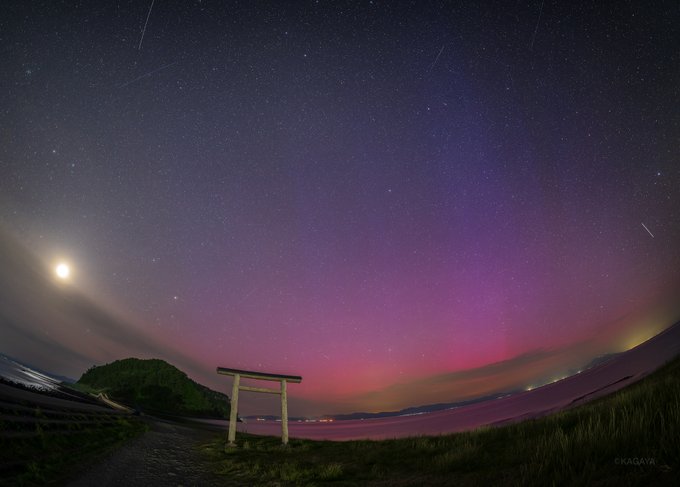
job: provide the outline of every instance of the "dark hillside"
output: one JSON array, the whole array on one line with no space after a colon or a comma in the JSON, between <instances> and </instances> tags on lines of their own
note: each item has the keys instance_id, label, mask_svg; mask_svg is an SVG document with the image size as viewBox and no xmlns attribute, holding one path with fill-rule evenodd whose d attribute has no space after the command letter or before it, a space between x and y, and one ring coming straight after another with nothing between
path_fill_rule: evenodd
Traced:
<instances>
[{"instance_id":1,"label":"dark hillside","mask_svg":"<svg viewBox=\"0 0 680 487\"><path fill-rule=\"evenodd\" d=\"M210 389L192 380L182 371L162 360L156 359L143 360L134 358L128 358L101 366L92 367L82 375L77 383L107 394L110 398L145 411L189 416L223 418L228 417L230 409L228 396Z\"/></svg>"}]
</instances>

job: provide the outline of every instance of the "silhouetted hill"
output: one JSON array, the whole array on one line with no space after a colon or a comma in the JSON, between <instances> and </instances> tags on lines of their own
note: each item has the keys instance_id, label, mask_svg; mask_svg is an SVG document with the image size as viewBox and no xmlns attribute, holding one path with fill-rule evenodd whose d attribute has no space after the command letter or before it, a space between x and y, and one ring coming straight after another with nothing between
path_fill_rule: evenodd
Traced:
<instances>
[{"instance_id":1,"label":"silhouetted hill","mask_svg":"<svg viewBox=\"0 0 680 487\"><path fill-rule=\"evenodd\" d=\"M600 365L607 362L612 359L616 357L620 353L610 353L604 354L596 357L583 367L583 371Z\"/></svg>"},{"instance_id":2,"label":"silhouetted hill","mask_svg":"<svg viewBox=\"0 0 680 487\"><path fill-rule=\"evenodd\" d=\"M346 414L327 415L326 417L336 420L346 420L369 419L422 414L449 409L453 409L481 402L498 399L518 392L520 391L512 391L489 395L473 399L451 403L441 403L411 407L397 411L387 411L374 413L364 412L358 412Z\"/></svg>"},{"instance_id":3,"label":"silhouetted hill","mask_svg":"<svg viewBox=\"0 0 680 487\"><path fill-rule=\"evenodd\" d=\"M228 395L212 390L192 380L182 371L162 360L156 359L143 360L134 358L128 358L100 366L94 366L84 373L77 383L105 393L112 399L144 411L198 417L228 418L230 409Z\"/></svg>"}]
</instances>

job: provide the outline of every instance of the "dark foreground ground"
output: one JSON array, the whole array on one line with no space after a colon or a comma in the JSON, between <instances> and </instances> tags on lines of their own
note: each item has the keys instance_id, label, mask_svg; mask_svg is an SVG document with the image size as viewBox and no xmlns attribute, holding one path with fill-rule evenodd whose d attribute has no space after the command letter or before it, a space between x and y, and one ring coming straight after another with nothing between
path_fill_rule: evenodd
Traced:
<instances>
[{"instance_id":1,"label":"dark foreground ground","mask_svg":"<svg viewBox=\"0 0 680 487\"><path fill-rule=\"evenodd\" d=\"M73 391L67 394L57 390L37 391L0 380L0 486L18 486L51 483L59 485L73 472L102 455L124 444L128 440L142 434L147 428L146 424L137 417L104 406L91 398Z\"/></svg>"},{"instance_id":2,"label":"dark foreground ground","mask_svg":"<svg viewBox=\"0 0 680 487\"><path fill-rule=\"evenodd\" d=\"M205 445L216 440L222 431L206 425L191 426L147 416L137 416L113 409L89 397L70 390L36 390L4 381L0 383L0 486L68 485L77 486L198 486L234 485L215 474L205 450Z\"/></svg>"},{"instance_id":3,"label":"dark foreground ground","mask_svg":"<svg viewBox=\"0 0 680 487\"><path fill-rule=\"evenodd\" d=\"M80 474L72 481L66 484L71 487L116 486L148 487L159 486L217 486L230 485L213 472L200 448L211 441L215 441L217 433L160 420L147 420L150 429L141 436L131 441L101 461L96 463Z\"/></svg>"}]
</instances>

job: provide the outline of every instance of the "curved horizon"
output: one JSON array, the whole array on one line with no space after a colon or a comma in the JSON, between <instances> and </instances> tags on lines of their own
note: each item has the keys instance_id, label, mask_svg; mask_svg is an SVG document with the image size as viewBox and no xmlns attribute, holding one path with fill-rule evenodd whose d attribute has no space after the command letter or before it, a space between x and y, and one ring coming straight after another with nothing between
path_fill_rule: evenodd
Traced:
<instances>
[{"instance_id":1,"label":"curved horizon","mask_svg":"<svg viewBox=\"0 0 680 487\"><path fill-rule=\"evenodd\" d=\"M127 5L41 6L19 1L2 20L6 48L0 52L4 130L0 146L0 342L9 354L64 375L77 375L92 365L130 356L164 358L211 387L228 393L230 384L214 374L217 366L301 375L304 382L290 388L291 414L393 410L425 402L453 402L506 389L530 387L568 374L601 354L627 350L680 319L680 169L677 152L680 73L677 69L678 10L666 5L602 5L469 3L455 7L434 0L415 3L284 4L268 0L254 3ZM243 408L256 414L277 410L271 399L245 395Z\"/></svg>"}]
</instances>

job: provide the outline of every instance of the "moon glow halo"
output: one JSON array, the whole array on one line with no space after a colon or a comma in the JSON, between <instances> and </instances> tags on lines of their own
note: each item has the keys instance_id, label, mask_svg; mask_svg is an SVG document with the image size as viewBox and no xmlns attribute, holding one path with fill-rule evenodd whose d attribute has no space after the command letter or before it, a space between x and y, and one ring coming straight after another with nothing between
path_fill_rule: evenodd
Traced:
<instances>
[{"instance_id":1,"label":"moon glow halo","mask_svg":"<svg viewBox=\"0 0 680 487\"><path fill-rule=\"evenodd\" d=\"M70 275L70 267L65 263L61 263L56 266L55 271L58 278L66 280Z\"/></svg>"}]
</instances>

